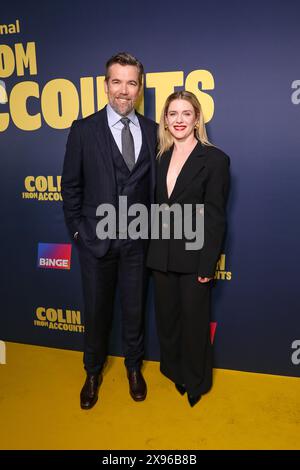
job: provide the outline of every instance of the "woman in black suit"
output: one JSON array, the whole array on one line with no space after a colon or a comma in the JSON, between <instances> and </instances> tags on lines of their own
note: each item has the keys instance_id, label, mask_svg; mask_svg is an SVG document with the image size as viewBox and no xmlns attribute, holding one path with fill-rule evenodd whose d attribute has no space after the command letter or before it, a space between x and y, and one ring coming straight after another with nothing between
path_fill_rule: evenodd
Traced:
<instances>
[{"instance_id":1,"label":"woman in black suit","mask_svg":"<svg viewBox=\"0 0 300 470\"><path fill-rule=\"evenodd\" d=\"M209 142L207 137L201 105L195 95L186 91L172 93L168 98L163 110L159 128L159 151L157 163L157 178L156 201L160 209L160 217L158 225L158 238L154 239L152 234L148 256L148 265L153 271L155 291L155 304L161 352L161 361L160 365L162 373L174 382L178 391L183 395L187 392L189 404L194 407L204 393L208 392L212 384L212 355L210 337L210 295L211 285L222 246L226 222L225 207L229 184L229 157ZM192 224L197 242L193 247L186 245L191 241L186 235L187 224ZM162 217L163 212L171 214L169 219ZM183 227L182 233L178 237L178 228ZM205 243L198 243L202 237Z\"/></svg>"}]
</instances>

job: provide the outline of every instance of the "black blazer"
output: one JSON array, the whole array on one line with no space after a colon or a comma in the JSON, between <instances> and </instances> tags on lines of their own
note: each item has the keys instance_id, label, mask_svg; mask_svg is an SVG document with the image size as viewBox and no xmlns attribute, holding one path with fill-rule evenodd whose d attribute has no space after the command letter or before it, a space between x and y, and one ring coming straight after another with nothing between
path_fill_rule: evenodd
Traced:
<instances>
[{"instance_id":1,"label":"black blazer","mask_svg":"<svg viewBox=\"0 0 300 470\"><path fill-rule=\"evenodd\" d=\"M170 271L185 273L196 273L202 277L214 277L216 265L221 252L226 223L225 207L229 188L229 157L218 148L211 146L204 146L199 142L186 161L178 177L172 193L168 199L166 178L173 150L173 147L163 154L157 162L157 176L156 203L170 206L175 203L180 205L183 211L184 204L192 204L193 210L192 214L193 224L195 224L196 204L204 204L204 243L202 248L197 250L186 250L186 243L190 241L184 238L175 240L172 236L167 240L161 238L161 227L159 231L160 236L158 240L151 239L147 262L149 268L165 272Z\"/></svg>"},{"instance_id":2,"label":"black blazer","mask_svg":"<svg viewBox=\"0 0 300 470\"><path fill-rule=\"evenodd\" d=\"M66 223L72 239L78 231L80 242L98 257L103 256L109 248L110 240L99 240L96 235L96 226L99 220L96 216L96 208L103 203L108 203L116 207L117 203L117 191L114 168L111 154L110 137L110 130L108 125L106 107L98 112L83 119L73 122L69 135L67 143L61 182L62 187L63 207ZM154 201L155 175L155 164L157 133L157 124L136 112L140 123L143 139L145 135L150 155L152 197Z\"/></svg>"}]
</instances>

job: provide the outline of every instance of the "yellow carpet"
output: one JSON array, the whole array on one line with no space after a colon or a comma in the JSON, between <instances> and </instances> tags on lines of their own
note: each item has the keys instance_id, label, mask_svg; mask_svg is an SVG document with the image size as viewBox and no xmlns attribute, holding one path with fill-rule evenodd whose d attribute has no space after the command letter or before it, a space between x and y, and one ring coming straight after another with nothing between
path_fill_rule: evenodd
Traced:
<instances>
[{"instance_id":1,"label":"yellow carpet","mask_svg":"<svg viewBox=\"0 0 300 470\"><path fill-rule=\"evenodd\" d=\"M82 411L79 406L79 393L85 378L82 366L82 353L11 343L7 343L6 365L0 365L0 449L143 449L147 450L188 449L299 449L300 401L300 379L223 370L214 370L214 387L194 408L190 408L186 396L180 396L170 381L160 374L158 362L145 362L144 373L148 386L147 401L136 403L129 397L128 384L122 358L109 358L98 402L92 410Z\"/></svg>"}]
</instances>

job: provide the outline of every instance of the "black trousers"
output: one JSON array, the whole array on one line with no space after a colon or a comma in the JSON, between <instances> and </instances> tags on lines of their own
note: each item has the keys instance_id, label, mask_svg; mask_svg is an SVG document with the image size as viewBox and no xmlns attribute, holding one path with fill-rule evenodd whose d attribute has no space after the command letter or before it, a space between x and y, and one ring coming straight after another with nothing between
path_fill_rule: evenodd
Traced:
<instances>
[{"instance_id":1,"label":"black trousers","mask_svg":"<svg viewBox=\"0 0 300 470\"><path fill-rule=\"evenodd\" d=\"M212 385L212 348L210 340L210 295L211 287L210 283L202 284L198 282L196 274L182 274L171 272L165 272L154 271L155 301L158 333L161 352L160 367L162 373L175 383L184 384L189 394L196 395L208 392Z\"/></svg>"},{"instance_id":2,"label":"black trousers","mask_svg":"<svg viewBox=\"0 0 300 470\"><path fill-rule=\"evenodd\" d=\"M122 315L122 341L126 367L131 370L140 368L144 353L144 312L147 284L147 270L145 266L145 256L141 240L128 240L113 240L109 250L103 258L95 258L79 241L79 256L81 268L84 302L85 343L84 348L84 365L87 372L91 374L99 373L104 365L108 352L109 340L113 316L115 295L117 282L119 287Z\"/></svg>"}]
</instances>

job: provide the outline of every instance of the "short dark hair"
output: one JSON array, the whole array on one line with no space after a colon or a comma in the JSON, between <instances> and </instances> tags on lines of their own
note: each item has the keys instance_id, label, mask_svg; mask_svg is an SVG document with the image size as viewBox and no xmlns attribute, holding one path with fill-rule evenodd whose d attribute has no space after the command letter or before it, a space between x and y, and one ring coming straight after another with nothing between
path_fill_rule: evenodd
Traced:
<instances>
[{"instance_id":1,"label":"short dark hair","mask_svg":"<svg viewBox=\"0 0 300 470\"><path fill-rule=\"evenodd\" d=\"M138 80L139 78L139 86L141 86L143 81L144 69L143 65L142 64L137 58L130 54L126 52L120 52L109 59L106 64L105 81L107 82L109 78L109 68L114 64L119 64L124 66L127 65L136 66L138 70L139 75Z\"/></svg>"}]
</instances>

